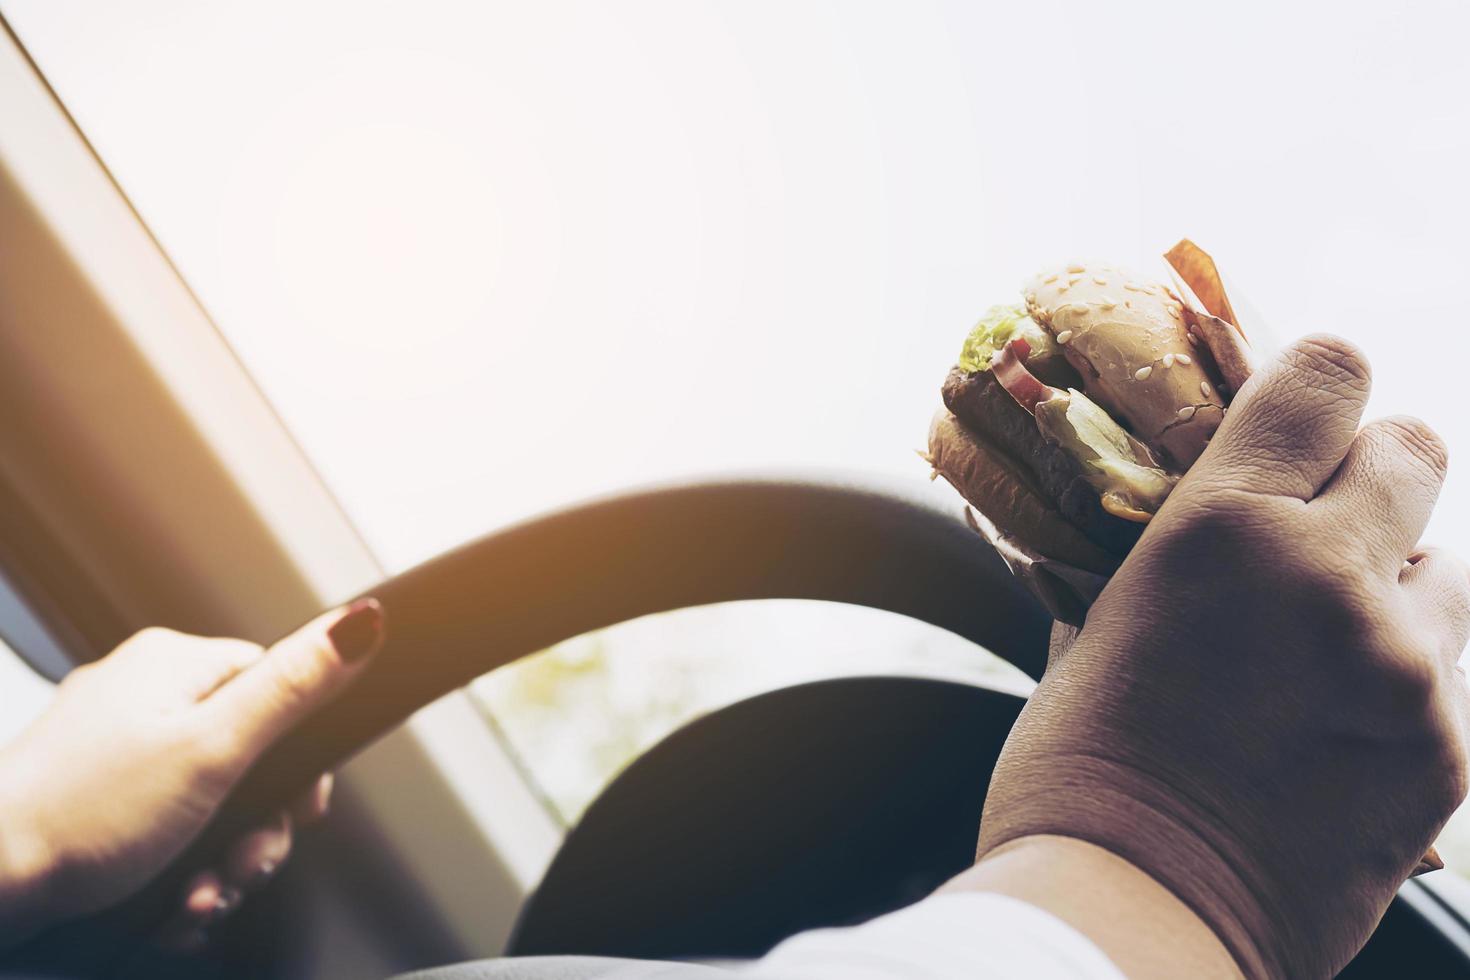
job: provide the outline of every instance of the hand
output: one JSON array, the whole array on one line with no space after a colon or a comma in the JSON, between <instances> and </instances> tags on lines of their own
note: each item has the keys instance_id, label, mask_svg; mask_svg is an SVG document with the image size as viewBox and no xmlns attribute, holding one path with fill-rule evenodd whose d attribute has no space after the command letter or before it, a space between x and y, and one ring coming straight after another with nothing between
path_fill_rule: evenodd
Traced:
<instances>
[{"instance_id":1,"label":"hand","mask_svg":"<svg viewBox=\"0 0 1470 980\"><path fill-rule=\"evenodd\" d=\"M48 709L0 755L0 935L15 942L53 923L102 910L137 892L187 847L254 760L282 734L348 685L383 642L382 609L371 599L325 614L268 650L241 640L200 638L157 628L140 632L103 659L68 674ZM331 782L326 776L292 810L236 841L216 868L200 869L186 890L176 919L163 927L169 944L186 947L198 943L203 926L231 910L245 892L262 884L287 856L294 819L312 820L324 813Z\"/></svg>"},{"instance_id":2,"label":"hand","mask_svg":"<svg viewBox=\"0 0 1470 980\"><path fill-rule=\"evenodd\" d=\"M1207 451L1179 486L1091 611L1076 644L1049 669L1020 717L995 770L983 816L980 853L1051 835L1097 844L1147 873L1202 918L1248 976L1329 977L1364 944L1395 893L1466 793L1465 744L1470 694L1456 663L1470 633L1470 572L1449 553L1417 546L1441 486L1448 460L1442 440L1416 419L1390 419L1357 428L1369 390L1369 368L1360 353L1340 340L1324 336L1296 343L1245 386Z\"/></svg>"}]
</instances>

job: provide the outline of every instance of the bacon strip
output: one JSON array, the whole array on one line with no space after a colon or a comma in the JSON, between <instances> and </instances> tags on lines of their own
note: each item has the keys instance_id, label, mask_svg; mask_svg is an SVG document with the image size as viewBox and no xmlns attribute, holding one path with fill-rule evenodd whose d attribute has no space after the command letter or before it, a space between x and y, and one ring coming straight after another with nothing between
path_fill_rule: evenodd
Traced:
<instances>
[{"instance_id":1,"label":"bacon strip","mask_svg":"<svg viewBox=\"0 0 1470 980\"><path fill-rule=\"evenodd\" d=\"M991 368L997 380L1026 411L1034 416L1037 404L1062 394L1059 390L1046 385L1030 373L1023 362L1030 356L1031 349L1029 343L1020 337L1006 344L992 359Z\"/></svg>"}]
</instances>

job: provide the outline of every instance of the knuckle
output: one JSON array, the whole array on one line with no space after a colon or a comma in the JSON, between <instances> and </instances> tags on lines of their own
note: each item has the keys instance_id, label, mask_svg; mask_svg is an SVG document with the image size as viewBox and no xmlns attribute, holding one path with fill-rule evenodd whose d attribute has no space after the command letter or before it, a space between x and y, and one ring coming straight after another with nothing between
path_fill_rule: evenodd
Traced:
<instances>
[{"instance_id":1,"label":"knuckle","mask_svg":"<svg viewBox=\"0 0 1470 980\"><path fill-rule=\"evenodd\" d=\"M1397 644L1381 639L1386 633L1384 612L1378 597L1379 590L1362 562L1349 555L1333 556L1327 548L1320 553L1301 562L1293 585L1301 595L1310 596L1314 614L1319 615L1331 644L1363 648L1372 651L1390 651L1396 649ZM1390 673L1389 682L1396 686L1399 679L1404 682L1403 700L1416 701L1423 682L1432 683L1433 678L1420 676L1417 669L1422 664L1410 658L1387 656L1372 658L1380 673Z\"/></svg>"},{"instance_id":2,"label":"knuckle","mask_svg":"<svg viewBox=\"0 0 1470 980\"><path fill-rule=\"evenodd\" d=\"M1459 807L1470 793L1470 774L1467 770L1467 752L1463 738L1452 724L1434 724L1425 732L1425 740L1414 747L1430 780L1430 798L1427 802L1442 815L1446 815Z\"/></svg>"},{"instance_id":3,"label":"knuckle","mask_svg":"<svg viewBox=\"0 0 1470 980\"><path fill-rule=\"evenodd\" d=\"M1470 610L1470 568L1461 560L1454 558L1451 563L1453 567L1453 573L1444 577L1448 580L1446 587L1446 602L1452 608L1460 611L1462 615Z\"/></svg>"},{"instance_id":4,"label":"knuckle","mask_svg":"<svg viewBox=\"0 0 1470 980\"><path fill-rule=\"evenodd\" d=\"M1470 603L1470 567L1455 552L1439 547L1420 547L1416 552L1411 564L1401 573L1400 580L1432 589L1439 601L1446 605L1462 607Z\"/></svg>"},{"instance_id":5,"label":"knuckle","mask_svg":"<svg viewBox=\"0 0 1470 980\"><path fill-rule=\"evenodd\" d=\"M238 727L227 725L211 724L198 726L183 735L187 740L187 750L193 753L197 772L202 782L217 787L226 787L233 783L248 762L250 745Z\"/></svg>"},{"instance_id":6,"label":"knuckle","mask_svg":"<svg viewBox=\"0 0 1470 980\"><path fill-rule=\"evenodd\" d=\"M1449 449L1444 439L1431 427L1420 419L1410 416L1396 416L1372 422L1369 429L1374 432L1399 454L1406 454L1411 458L1427 466L1436 473L1442 474L1447 471L1449 460Z\"/></svg>"},{"instance_id":7,"label":"knuckle","mask_svg":"<svg viewBox=\"0 0 1470 980\"><path fill-rule=\"evenodd\" d=\"M63 690L71 690L87 684L89 679L94 676L99 668L99 664L96 660L78 666L69 671L60 681L58 687Z\"/></svg>"},{"instance_id":8,"label":"knuckle","mask_svg":"<svg viewBox=\"0 0 1470 980\"><path fill-rule=\"evenodd\" d=\"M1429 655L1416 644L1411 644L1408 649L1402 649L1394 656L1393 672L1399 692L1414 706L1427 707L1434 703L1439 685L1439 675Z\"/></svg>"},{"instance_id":9,"label":"knuckle","mask_svg":"<svg viewBox=\"0 0 1470 980\"><path fill-rule=\"evenodd\" d=\"M1355 539L1344 537L1330 539L1301 554L1299 559L1305 587L1331 602L1356 630L1365 633L1374 628L1380 619L1375 596L1380 588L1369 565L1363 561Z\"/></svg>"},{"instance_id":10,"label":"knuckle","mask_svg":"<svg viewBox=\"0 0 1470 980\"><path fill-rule=\"evenodd\" d=\"M253 663L262 657L265 649L260 645L247 640L232 638L215 638L208 641L210 650L225 660L243 667Z\"/></svg>"},{"instance_id":11,"label":"knuckle","mask_svg":"<svg viewBox=\"0 0 1470 980\"><path fill-rule=\"evenodd\" d=\"M1382 651L1368 661L1366 671L1361 669L1351 672L1354 682L1362 685L1359 690L1375 692L1372 703L1378 708L1371 714L1390 730L1411 738L1420 746L1416 753L1426 758L1437 758L1442 747L1443 733L1433 721L1440 694L1439 677L1430 657L1422 652L1400 646Z\"/></svg>"},{"instance_id":12,"label":"knuckle","mask_svg":"<svg viewBox=\"0 0 1470 980\"><path fill-rule=\"evenodd\" d=\"M135 632L119 646L119 650L156 649L176 642L185 635L166 627L158 626L147 626Z\"/></svg>"},{"instance_id":13,"label":"knuckle","mask_svg":"<svg viewBox=\"0 0 1470 980\"><path fill-rule=\"evenodd\" d=\"M293 703L310 702L318 696L330 677L333 663L333 656L323 643L313 643L307 649L300 651L299 655L283 657L278 666L278 689L283 699Z\"/></svg>"},{"instance_id":14,"label":"knuckle","mask_svg":"<svg viewBox=\"0 0 1470 980\"><path fill-rule=\"evenodd\" d=\"M1225 547L1235 544L1250 547L1279 533L1292 517L1284 511L1291 503L1285 500L1260 494L1225 476L1201 474L1201 478L1193 482L1188 492L1165 504L1172 507L1167 526Z\"/></svg>"},{"instance_id":15,"label":"knuckle","mask_svg":"<svg viewBox=\"0 0 1470 980\"><path fill-rule=\"evenodd\" d=\"M1371 366L1363 350L1357 345L1339 336L1323 333L1316 333L1307 336L1288 347L1285 353L1286 360L1293 368L1321 386L1341 387L1351 391L1366 391L1371 385Z\"/></svg>"},{"instance_id":16,"label":"knuckle","mask_svg":"<svg viewBox=\"0 0 1470 980\"><path fill-rule=\"evenodd\" d=\"M1188 492L1176 494L1165 504L1173 520L1203 529L1227 531L1250 524L1249 515L1256 502L1253 494L1229 480L1210 474L1201 473L1189 482Z\"/></svg>"},{"instance_id":17,"label":"knuckle","mask_svg":"<svg viewBox=\"0 0 1470 980\"><path fill-rule=\"evenodd\" d=\"M1449 798L1447 809L1456 809L1470 794L1470 774L1467 770L1466 747L1461 739L1454 737L1447 737L1441 740L1440 769L1445 791Z\"/></svg>"}]
</instances>

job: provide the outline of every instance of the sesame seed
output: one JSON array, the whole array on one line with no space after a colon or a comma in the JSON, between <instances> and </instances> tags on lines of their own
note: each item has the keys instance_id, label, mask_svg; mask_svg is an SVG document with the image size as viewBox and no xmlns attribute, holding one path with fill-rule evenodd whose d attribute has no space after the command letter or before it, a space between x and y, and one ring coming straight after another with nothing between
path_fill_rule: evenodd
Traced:
<instances>
[{"instance_id":1,"label":"sesame seed","mask_svg":"<svg viewBox=\"0 0 1470 980\"><path fill-rule=\"evenodd\" d=\"M1109 310L1115 307L1117 304L1116 300L1108 296L1104 296L1099 299L1098 304L1101 310Z\"/></svg>"},{"instance_id":2,"label":"sesame seed","mask_svg":"<svg viewBox=\"0 0 1470 980\"><path fill-rule=\"evenodd\" d=\"M1082 273L1086 267L1083 264L1074 264L1067 266L1067 273Z\"/></svg>"},{"instance_id":3,"label":"sesame seed","mask_svg":"<svg viewBox=\"0 0 1470 980\"><path fill-rule=\"evenodd\" d=\"M1080 315L1085 315L1088 311L1088 305L1084 302L1074 302L1070 307L1072 311Z\"/></svg>"},{"instance_id":4,"label":"sesame seed","mask_svg":"<svg viewBox=\"0 0 1470 980\"><path fill-rule=\"evenodd\" d=\"M1124 282L1124 289L1137 292L1148 292L1148 288L1132 281Z\"/></svg>"},{"instance_id":5,"label":"sesame seed","mask_svg":"<svg viewBox=\"0 0 1470 980\"><path fill-rule=\"evenodd\" d=\"M1197 346L1199 342L1197 337L1193 333L1192 331L1187 331L1186 334L1188 342L1192 346Z\"/></svg>"},{"instance_id":6,"label":"sesame seed","mask_svg":"<svg viewBox=\"0 0 1470 980\"><path fill-rule=\"evenodd\" d=\"M1058 344L1065 345L1072 339L1073 331L1069 330L1063 330L1056 335L1056 340Z\"/></svg>"},{"instance_id":7,"label":"sesame seed","mask_svg":"<svg viewBox=\"0 0 1470 980\"><path fill-rule=\"evenodd\" d=\"M1049 284L1057 280L1058 276L1057 274L1051 274L1043 279L1042 282L1044 285Z\"/></svg>"},{"instance_id":8,"label":"sesame seed","mask_svg":"<svg viewBox=\"0 0 1470 980\"><path fill-rule=\"evenodd\" d=\"M1200 386L1201 394L1208 398L1213 393L1210 384L1206 381L1200 381Z\"/></svg>"},{"instance_id":9,"label":"sesame seed","mask_svg":"<svg viewBox=\"0 0 1470 980\"><path fill-rule=\"evenodd\" d=\"M1079 274L1069 275L1067 282L1068 286L1074 285L1084 277Z\"/></svg>"},{"instance_id":10,"label":"sesame seed","mask_svg":"<svg viewBox=\"0 0 1470 980\"><path fill-rule=\"evenodd\" d=\"M1107 281L1106 277L1099 275L1095 275L1091 278L1093 282L1099 285L1106 285Z\"/></svg>"},{"instance_id":11,"label":"sesame seed","mask_svg":"<svg viewBox=\"0 0 1470 980\"><path fill-rule=\"evenodd\" d=\"M1060 283L1057 288L1059 292L1063 293L1067 291L1071 284L1072 283Z\"/></svg>"},{"instance_id":12,"label":"sesame seed","mask_svg":"<svg viewBox=\"0 0 1470 980\"><path fill-rule=\"evenodd\" d=\"M1145 381L1151 374L1153 369L1152 365L1145 365L1134 372L1134 378L1139 381Z\"/></svg>"},{"instance_id":13,"label":"sesame seed","mask_svg":"<svg viewBox=\"0 0 1470 980\"><path fill-rule=\"evenodd\" d=\"M1161 359L1162 365L1166 370L1173 367L1176 357L1173 353L1165 353Z\"/></svg>"},{"instance_id":14,"label":"sesame seed","mask_svg":"<svg viewBox=\"0 0 1470 980\"><path fill-rule=\"evenodd\" d=\"M1187 354L1182 353L1175 355L1176 362L1182 365L1188 365L1192 363L1192 358Z\"/></svg>"},{"instance_id":15,"label":"sesame seed","mask_svg":"<svg viewBox=\"0 0 1470 980\"><path fill-rule=\"evenodd\" d=\"M1187 421L1193 417L1196 411L1196 407L1192 405L1186 405L1178 410L1177 416L1180 420Z\"/></svg>"}]
</instances>

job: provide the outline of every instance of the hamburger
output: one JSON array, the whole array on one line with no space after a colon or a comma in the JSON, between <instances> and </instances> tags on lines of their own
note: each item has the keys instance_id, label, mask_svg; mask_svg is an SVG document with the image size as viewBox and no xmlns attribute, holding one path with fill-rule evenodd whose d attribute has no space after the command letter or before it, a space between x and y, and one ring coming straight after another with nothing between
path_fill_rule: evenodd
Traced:
<instances>
[{"instance_id":1,"label":"hamburger","mask_svg":"<svg viewBox=\"0 0 1470 980\"><path fill-rule=\"evenodd\" d=\"M945 408L933 418L927 459L999 532L1036 557L1103 577L1114 571L1178 481L1204 450L1250 370L1251 354L1210 257L1185 240L1166 256L1175 278L1172 285L1104 264L1074 263L1044 271L1025 284L1016 302L991 308L968 335L940 390Z\"/></svg>"}]
</instances>

